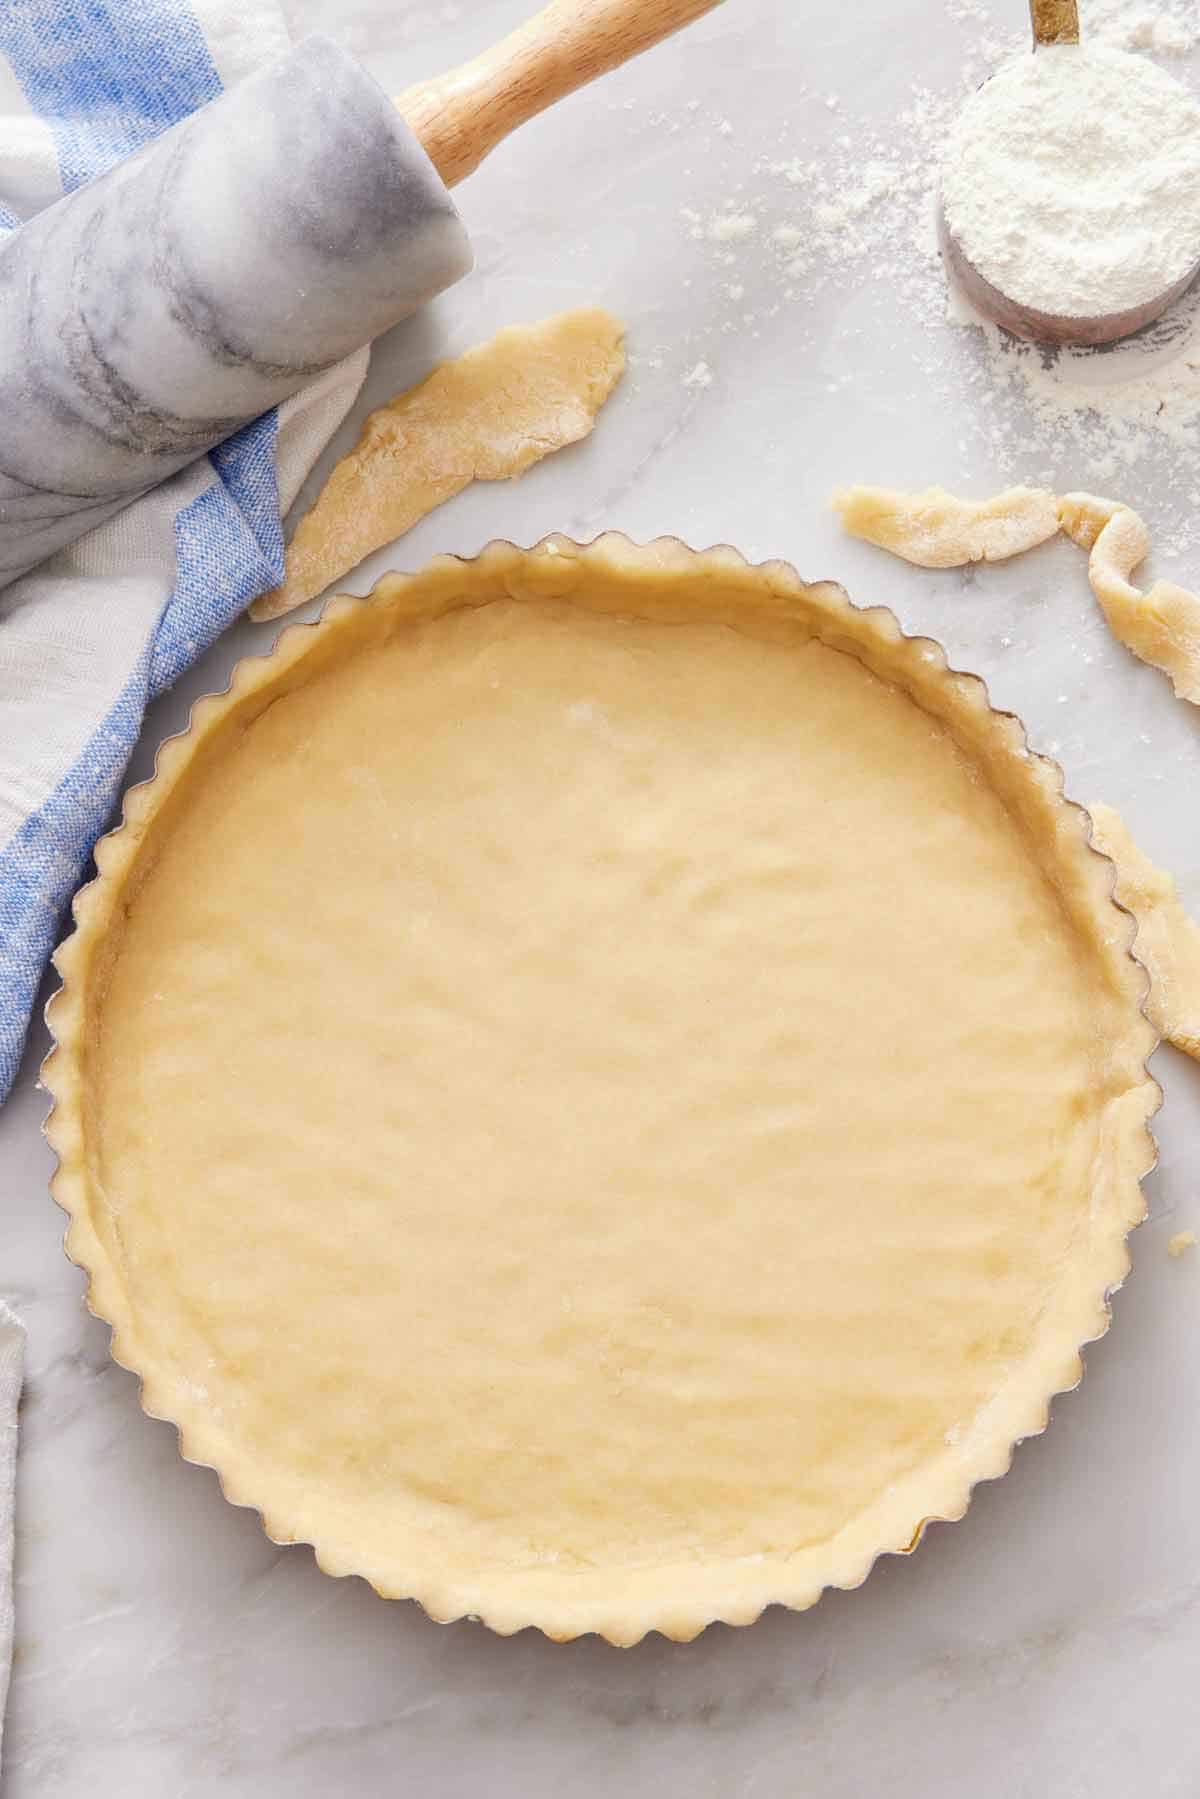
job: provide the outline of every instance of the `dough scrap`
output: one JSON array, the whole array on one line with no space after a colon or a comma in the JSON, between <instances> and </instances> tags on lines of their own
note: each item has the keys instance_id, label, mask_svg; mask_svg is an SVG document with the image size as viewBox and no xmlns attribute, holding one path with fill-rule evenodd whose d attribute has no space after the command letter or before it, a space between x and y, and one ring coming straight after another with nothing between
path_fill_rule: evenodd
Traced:
<instances>
[{"instance_id":1,"label":"dough scrap","mask_svg":"<svg viewBox=\"0 0 1200 1799\"><path fill-rule=\"evenodd\" d=\"M881 487L856 485L836 491L831 502L849 533L883 548L918 566L946 569L980 561L1000 561L1032 548L1056 535L1060 526L1056 498L1046 490L1017 486L985 501L962 500L936 485L914 494Z\"/></svg>"},{"instance_id":2,"label":"dough scrap","mask_svg":"<svg viewBox=\"0 0 1200 1799\"><path fill-rule=\"evenodd\" d=\"M1178 1259L1197 1244L1196 1232L1189 1230L1185 1230L1175 1234L1169 1239L1167 1247L1169 1256Z\"/></svg>"},{"instance_id":3,"label":"dough scrap","mask_svg":"<svg viewBox=\"0 0 1200 1799\"><path fill-rule=\"evenodd\" d=\"M283 584L254 600L248 611L256 622L275 618L315 596L372 552L397 537L473 481L512 479L548 454L587 436L625 367L622 322L599 306L564 312L533 325L508 327L457 359L440 364L426 379L369 415L358 443L334 468L312 507L303 516L287 549Z\"/></svg>"},{"instance_id":4,"label":"dough scrap","mask_svg":"<svg viewBox=\"0 0 1200 1799\"><path fill-rule=\"evenodd\" d=\"M1184 910L1173 878L1149 860L1132 838L1122 816L1106 804L1089 805L1095 846L1114 861L1117 872L1115 898L1133 914L1138 924L1135 951L1150 975L1151 989L1145 1008L1158 1032L1193 1058L1200 1059L1200 928Z\"/></svg>"},{"instance_id":5,"label":"dough scrap","mask_svg":"<svg viewBox=\"0 0 1200 1799\"><path fill-rule=\"evenodd\" d=\"M921 567L948 568L982 560L998 561L1036 546L1061 530L1089 554L1089 582L1113 633L1135 656L1168 675L1178 697L1200 705L1200 596L1170 581L1158 580L1145 592L1132 585L1129 577L1149 551L1149 531L1139 515L1121 502L1076 491L1056 499L1045 490L1016 487L982 502L964 501L935 486L916 493L866 486L854 486L836 491L831 502L848 531Z\"/></svg>"},{"instance_id":6,"label":"dough scrap","mask_svg":"<svg viewBox=\"0 0 1200 1799\"><path fill-rule=\"evenodd\" d=\"M1132 585L1129 577L1149 551L1149 532L1140 516L1122 503L1083 493L1070 493L1058 502L1062 530L1089 553L1089 581L1113 632L1137 657L1167 674L1178 697L1200 705L1200 597L1174 583L1159 579L1145 592Z\"/></svg>"}]
</instances>

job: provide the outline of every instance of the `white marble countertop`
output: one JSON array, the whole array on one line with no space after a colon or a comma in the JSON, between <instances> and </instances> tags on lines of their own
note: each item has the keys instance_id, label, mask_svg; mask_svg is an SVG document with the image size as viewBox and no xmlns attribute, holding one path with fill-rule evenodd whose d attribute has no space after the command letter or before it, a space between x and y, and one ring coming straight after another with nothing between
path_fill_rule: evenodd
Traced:
<instances>
[{"instance_id":1,"label":"white marble countertop","mask_svg":"<svg viewBox=\"0 0 1200 1799\"><path fill-rule=\"evenodd\" d=\"M212 1474L181 1463L172 1430L141 1415L135 1380L108 1361L107 1330L84 1312L81 1276L64 1260L35 1079L46 1036L39 1027L0 1127L0 1179L7 1219L0 1287L27 1320L30 1341L19 1473L18 1652L5 1744L3 1799L169 1798L324 1799L329 1795L704 1794L762 1799L1055 1799L1200 1792L1200 1430L1200 1253L1169 1260L1168 1235L1200 1221L1200 1069L1167 1049L1154 1062L1167 1096L1135 1268L1078 1392L1057 1401L1049 1433L1021 1448L1008 1478L980 1490L964 1523L933 1527L917 1556L882 1563L859 1593L833 1593L803 1617L774 1612L745 1632L716 1627L685 1648L653 1639L630 1651L433 1625L415 1608L319 1574L308 1551L274 1549L251 1514L225 1505ZM836 132L844 160L866 128L886 134L915 82L947 93L982 38L1022 26L1021 0L951 0L834 1L731 0L681 39L526 129L460 192L480 258L475 277L377 349L367 397L378 399L504 323L599 299L628 319L634 365L589 443L545 462L515 487L477 486L367 565L350 584L361 592L378 569L558 528L584 537L607 525L786 557L811 576L832 575L944 641L1066 766L1070 793L1113 801L1200 907L1197 716L1111 641L1090 597L1078 552L1063 543L969 579L908 569L840 536L826 505L831 486L855 478L989 490L1001 481L995 438L980 430L979 337L927 316L891 267L835 266L824 284L788 284L763 239L788 194L764 163L823 155ZM484 45L525 11L521 1L292 0L295 23L331 28L397 88ZM268 629L235 628L150 715L134 773L145 775L156 744ZM1128 493L1164 528L1182 494L1143 462ZM1050 461L1029 424L1030 477L1086 486L1096 471ZM750 239L691 235L747 205L761 208Z\"/></svg>"}]
</instances>

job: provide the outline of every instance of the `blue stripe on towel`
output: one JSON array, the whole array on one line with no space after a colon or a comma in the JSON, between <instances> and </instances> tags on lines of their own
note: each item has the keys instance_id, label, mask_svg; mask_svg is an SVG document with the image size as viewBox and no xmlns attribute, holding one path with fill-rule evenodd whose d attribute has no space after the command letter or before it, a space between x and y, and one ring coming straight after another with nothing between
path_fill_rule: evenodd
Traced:
<instances>
[{"instance_id":1,"label":"blue stripe on towel","mask_svg":"<svg viewBox=\"0 0 1200 1799\"><path fill-rule=\"evenodd\" d=\"M221 92L221 84L200 27L187 6L164 7L158 0L0 0L0 50L7 56L31 108L44 118L54 135L64 190L69 192L151 141L161 132Z\"/></svg>"},{"instance_id":2,"label":"blue stripe on towel","mask_svg":"<svg viewBox=\"0 0 1200 1799\"><path fill-rule=\"evenodd\" d=\"M251 424L210 456L217 481L179 512L175 520L176 576L174 592L125 687L67 776L0 852L0 1101L17 1072L33 1002L68 899L83 875L94 843L112 815L148 698L164 690L259 593L283 578L283 541L275 463L278 420L274 411ZM222 91L203 33L185 0L0 0L0 43L30 104L52 129L66 192L99 174Z\"/></svg>"},{"instance_id":3,"label":"blue stripe on towel","mask_svg":"<svg viewBox=\"0 0 1200 1799\"><path fill-rule=\"evenodd\" d=\"M151 672L151 697L164 690L236 619L255 596L283 580L284 550L275 461L278 421L274 411L253 422L210 454L220 479L175 516L177 574L175 590L160 622Z\"/></svg>"},{"instance_id":4,"label":"blue stripe on towel","mask_svg":"<svg viewBox=\"0 0 1200 1799\"><path fill-rule=\"evenodd\" d=\"M56 940L62 910L77 887L92 846L109 820L141 722L147 697L150 653L149 646L78 762L43 806L30 816L0 856L0 947L3 957L0 985L0 1099L6 1094L17 1073L29 1019L47 958Z\"/></svg>"}]
</instances>

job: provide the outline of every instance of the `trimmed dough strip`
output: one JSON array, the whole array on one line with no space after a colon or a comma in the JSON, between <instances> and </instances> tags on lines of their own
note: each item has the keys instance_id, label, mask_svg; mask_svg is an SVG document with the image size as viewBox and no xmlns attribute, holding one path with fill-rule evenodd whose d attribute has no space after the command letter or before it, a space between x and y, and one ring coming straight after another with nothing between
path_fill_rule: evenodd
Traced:
<instances>
[{"instance_id":1,"label":"trimmed dough strip","mask_svg":"<svg viewBox=\"0 0 1200 1799\"><path fill-rule=\"evenodd\" d=\"M270 620L311 599L377 549L405 533L428 513L477 480L512 479L552 452L585 438L624 369L623 324L596 306L567 312L533 325L509 327L457 359L440 364L426 379L369 415L357 445L336 464L312 507L302 516L286 552L284 582L251 603L249 616L256 621Z\"/></svg>"},{"instance_id":2,"label":"trimmed dough strip","mask_svg":"<svg viewBox=\"0 0 1200 1799\"><path fill-rule=\"evenodd\" d=\"M1200 705L1200 597L1174 583L1159 579L1146 592L1133 586L1129 577L1149 551L1149 532L1140 516L1123 503L1076 491L1057 499L1046 490L1014 487L986 501L965 501L936 486L916 493L859 485L835 491L831 502L848 532L922 567L943 568L1007 559L1050 539L1059 529L1089 553L1089 582L1113 634L1138 658L1168 675L1178 697Z\"/></svg>"}]
</instances>

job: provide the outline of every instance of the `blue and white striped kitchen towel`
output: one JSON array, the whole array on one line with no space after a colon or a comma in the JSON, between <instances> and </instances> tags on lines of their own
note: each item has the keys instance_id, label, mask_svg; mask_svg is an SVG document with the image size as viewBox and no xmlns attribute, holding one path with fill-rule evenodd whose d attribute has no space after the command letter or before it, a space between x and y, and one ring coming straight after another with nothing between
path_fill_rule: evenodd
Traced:
<instances>
[{"instance_id":1,"label":"blue and white striped kitchen towel","mask_svg":"<svg viewBox=\"0 0 1200 1799\"><path fill-rule=\"evenodd\" d=\"M279 582L283 571L282 517L325 443L354 400L366 371L365 349L72 547L0 593L0 1101L17 1071L35 996L65 908L112 808L148 701L170 684L259 593ZM19 228L21 220L110 167L289 44L277 0L0 0L0 229Z\"/></svg>"}]
</instances>

